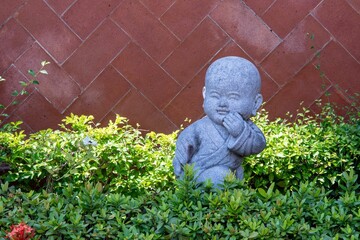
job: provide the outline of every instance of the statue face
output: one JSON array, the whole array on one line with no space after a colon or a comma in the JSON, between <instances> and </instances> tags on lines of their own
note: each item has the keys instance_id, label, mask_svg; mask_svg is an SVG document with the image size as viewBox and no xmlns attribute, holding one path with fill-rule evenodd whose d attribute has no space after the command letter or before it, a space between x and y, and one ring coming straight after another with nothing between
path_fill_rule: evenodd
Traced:
<instances>
[{"instance_id":1,"label":"statue face","mask_svg":"<svg viewBox=\"0 0 360 240\"><path fill-rule=\"evenodd\" d=\"M232 76L218 81L214 80L209 81L203 93L204 97L204 110L207 115L211 120L217 124L222 125L223 120L225 116L231 112L237 112L246 120L250 117L256 112L258 105L256 102L257 95L253 88L249 84L247 80L235 79L237 78Z\"/></svg>"}]
</instances>

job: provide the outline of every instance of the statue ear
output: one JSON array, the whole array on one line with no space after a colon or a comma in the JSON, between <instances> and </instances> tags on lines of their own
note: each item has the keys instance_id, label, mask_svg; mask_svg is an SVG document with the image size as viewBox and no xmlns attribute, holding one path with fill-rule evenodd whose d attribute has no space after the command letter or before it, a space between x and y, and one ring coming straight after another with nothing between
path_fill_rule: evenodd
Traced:
<instances>
[{"instance_id":1,"label":"statue ear","mask_svg":"<svg viewBox=\"0 0 360 240\"><path fill-rule=\"evenodd\" d=\"M256 95L255 100L254 106L252 111L252 115L255 116L257 111L258 111L261 105L262 105L263 99L262 95L260 93Z\"/></svg>"},{"instance_id":2,"label":"statue ear","mask_svg":"<svg viewBox=\"0 0 360 240\"><path fill-rule=\"evenodd\" d=\"M204 99L205 99L206 89L205 85L202 90L202 94Z\"/></svg>"}]
</instances>

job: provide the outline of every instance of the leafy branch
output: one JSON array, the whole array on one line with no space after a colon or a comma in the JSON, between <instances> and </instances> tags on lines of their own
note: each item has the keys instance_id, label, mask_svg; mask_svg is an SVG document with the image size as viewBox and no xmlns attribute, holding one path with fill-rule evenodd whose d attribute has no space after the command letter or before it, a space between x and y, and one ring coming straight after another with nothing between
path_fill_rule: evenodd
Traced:
<instances>
[{"instance_id":1,"label":"leafy branch","mask_svg":"<svg viewBox=\"0 0 360 240\"><path fill-rule=\"evenodd\" d=\"M10 107L19 104L18 98L21 96L29 94L28 93L27 88L31 85L39 85L39 81L37 79L38 75L41 74L48 74L48 73L45 69L46 64L47 65L51 63L50 62L44 61L42 61L40 70L36 72L30 69L28 72L32 77L32 79L27 81L19 81L21 88L20 90L15 90L11 93L12 99L10 103L6 105L0 104L0 111L1 109L0 117L5 117L5 118L9 116L6 112ZM6 80L2 77L0 75L0 82L5 82ZM3 120L0 120L0 125L2 121Z\"/></svg>"}]
</instances>

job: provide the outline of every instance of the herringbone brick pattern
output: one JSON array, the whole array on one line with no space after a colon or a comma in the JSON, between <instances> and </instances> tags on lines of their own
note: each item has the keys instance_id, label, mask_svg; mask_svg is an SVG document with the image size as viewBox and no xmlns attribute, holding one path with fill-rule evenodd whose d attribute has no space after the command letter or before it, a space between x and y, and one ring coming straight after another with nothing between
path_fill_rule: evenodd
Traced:
<instances>
[{"instance_id":1,"label":"herringbone brick pattern","mask_svg":"<svg viewBox=\"0 0 360 240\"><path fill-rule=\"evenodd\" d=\"M46 67L50 75L39 77L40 86L29 89L30 94L22 98L23 103L9 109L10 118L5 121L22 120L27 131L31 132L50 127L55 129L63 117L71 113L94 115L96 121L105 124L117 114L128 117L133 124L139 123L141 128L169 133L183 124L186 117L195 120L203 115L201 90L203 86L205 70L216 58L228 55L244 56L254 62L261 72L263 84L262 91L266 102L265 107L272 117L283 116L289 111L295 111L301 102L316 111L315 100L320 99L335 102L342 106L349 105L352 96L360 91L360 2L355 0L206 0L16 0L3 0L0 9L0 73L7 81L0 83L0 103L9 104L11 92L18 87L18 82L29 78L28 69L39 69L41 61L46 60L52 63Z\"/></svg>"}]
</instances>

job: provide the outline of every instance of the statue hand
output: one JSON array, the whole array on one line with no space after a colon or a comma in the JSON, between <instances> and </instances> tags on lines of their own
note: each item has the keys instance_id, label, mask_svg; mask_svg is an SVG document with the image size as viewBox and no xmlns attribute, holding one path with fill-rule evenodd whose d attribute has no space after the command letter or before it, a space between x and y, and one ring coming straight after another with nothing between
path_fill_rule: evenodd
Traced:
<instances>
[{"instance_id":1,"label":"statue hand","mask_svg":"<svg viewBox=\"0 0 360 240\"><path fill-rule=\"evenodd\" d=\"M235 137L239 136L242 132L244 128L244 121L240 114L236 112L231 112L224 118L223 123L224 126L233 137Z\"/></svg>"}]
</instances>

